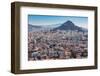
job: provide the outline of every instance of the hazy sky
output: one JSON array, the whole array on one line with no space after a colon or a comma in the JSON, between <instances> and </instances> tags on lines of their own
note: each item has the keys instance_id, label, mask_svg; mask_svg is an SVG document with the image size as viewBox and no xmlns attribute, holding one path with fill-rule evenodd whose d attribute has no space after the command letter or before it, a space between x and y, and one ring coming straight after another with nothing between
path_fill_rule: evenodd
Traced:
<instances>
[{"instance_id":1,"label":"hazy sky","mask_svg":"<svg viewBox=\"0 0 100 76\"><path fill-rule=\"evenodd\" d=\"M77 16L58 16L44 15L28 15L28 24L30 24L40 26L40 25L45 26L49 26L55 24L63 23L69 20L71 21L76 25L81 27L88 28L88 17L83 17L79 16L81 17Z\"/></svg>"}]
</instances>

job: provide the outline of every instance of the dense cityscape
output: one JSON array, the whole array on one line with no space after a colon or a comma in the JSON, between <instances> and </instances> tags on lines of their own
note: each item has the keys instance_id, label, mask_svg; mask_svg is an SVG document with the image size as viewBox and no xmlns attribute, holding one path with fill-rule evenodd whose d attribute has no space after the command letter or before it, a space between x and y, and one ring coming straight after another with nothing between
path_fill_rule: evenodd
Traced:
<instances>
[{"instance_id":1,"label":"dense cityscape","mask_svg":"<svg viewBox=\"0 0 100 76\"><path fill-rule=\"evenodd\" d=\"M87 32L83 32L75 30L66 30L68 31L62 30L55 30L57 31L49 30L44 31L46 30L42 31L44 30L40 31L34 31L28 32L28 60L31 61L35 60L39 60L54 59L52 60L59 59L74 59L87 58L88 54L88 34Z\"/></svg>"}]
</instances>

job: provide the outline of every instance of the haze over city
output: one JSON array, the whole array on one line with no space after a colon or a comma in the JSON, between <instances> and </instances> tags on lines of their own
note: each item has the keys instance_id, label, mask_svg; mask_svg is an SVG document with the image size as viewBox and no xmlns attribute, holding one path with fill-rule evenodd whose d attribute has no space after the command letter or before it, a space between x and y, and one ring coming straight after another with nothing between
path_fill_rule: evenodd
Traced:
<instances>
[{"instance_id":1,"label":"haze over city","mask_svg":"<svg viewBox=\"0 0 100 76\"><path fill-rule=\"evenodd\" d=\"M75 24L77 24L75 25L81 27L85 28L89 28L87 27L88 23L88 17L84 17L74 16L54 16L50 15L52 16L48 15L28 15L28 23L32 25L39 26L51 27L56 27L61 26L59 25L69 20L73 22ZM54 26L54 25L55 25L56 26Z\"/></svg>"}]
</instances>

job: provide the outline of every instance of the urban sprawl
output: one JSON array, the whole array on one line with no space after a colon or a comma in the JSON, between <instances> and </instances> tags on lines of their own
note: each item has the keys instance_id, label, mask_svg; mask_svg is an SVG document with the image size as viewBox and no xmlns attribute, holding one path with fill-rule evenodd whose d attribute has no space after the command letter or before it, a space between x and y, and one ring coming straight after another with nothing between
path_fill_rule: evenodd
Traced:
<instances>
[{"instance_id":1,"label":"urban sprawl","mask_svg":"<svg viewBox=\"0 0 100 76\"><path fill-rule=\"evenodd\" d=\"M36 60L44 60L48 59L49 61L49 59L53 60L58 59L71 59L86 58L88 55L88 36L87 32L80 32L76 30L74 31L68 30L70 31L58 30L54 31L50 30L46 31L32 31L28 33L28 59L29 61Z\"/></svg>"}]
</instances>

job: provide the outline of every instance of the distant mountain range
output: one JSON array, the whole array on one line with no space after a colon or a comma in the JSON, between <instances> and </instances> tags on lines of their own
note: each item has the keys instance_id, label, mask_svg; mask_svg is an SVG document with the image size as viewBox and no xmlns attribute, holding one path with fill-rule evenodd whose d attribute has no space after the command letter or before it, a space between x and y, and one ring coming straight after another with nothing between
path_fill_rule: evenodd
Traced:
<instances>
[{"instance_id":1,"label":"distant mountain range","mask_svg":"<svg viewBox=\"0 0 100 76\"><path fill-rule=\"evenodd\" d=\"M63 30L67 31L70 30L75 31L76 30L80 32L87 32L87 29L77 26L71 21L67 21L64 23L60 24L60 26L53 28L51 29L54 31L59 30ZM44 30L47 29L45 30L49 29L49 28L45 28L41 26L39 26L28 24L28 31L37 30ZM43 28L44 28L45 29L43 29Z\"/></svg>"},{"instance_id":2,"label":"distant mountain range","mask_svg":"<svg viewBox=\"0 0 100 76\"><path fill-rule=\"evenodd\" d=\"M71 21L66 21L66 22L62 24L62 25L58 27L53 29L54 30L67 30L65 31L70 30L76 31L75 30L82 32L86 31L85 27L84 29L81 27L77 26Z\"/></svg>"},{"instance_id":3,"label":"distant mountain range","mask_svg":"<svg viewBox=\"0 0 100 76\"><path fill-rule=\"evenodd\" d=\"M28 24L28 30L29 32L34 30L42 28L43 27L39 26Z\"/></svg>"}]
</instances>

